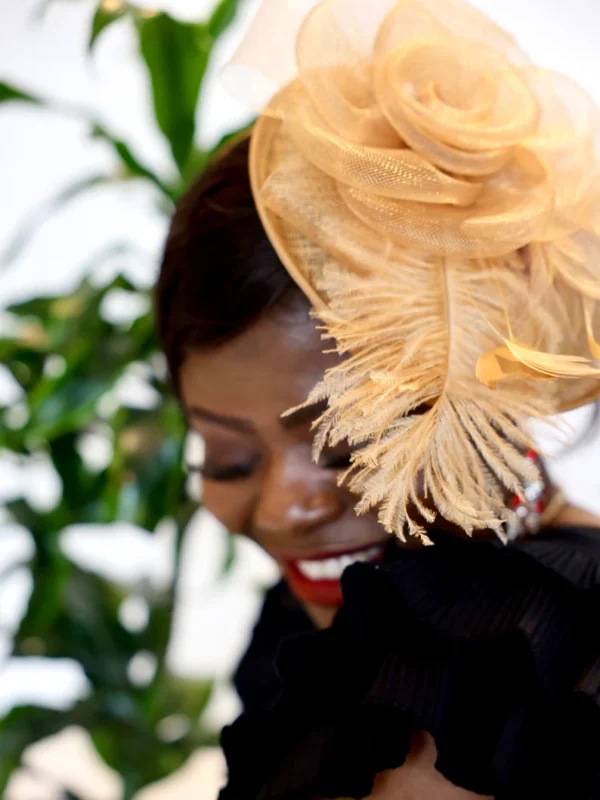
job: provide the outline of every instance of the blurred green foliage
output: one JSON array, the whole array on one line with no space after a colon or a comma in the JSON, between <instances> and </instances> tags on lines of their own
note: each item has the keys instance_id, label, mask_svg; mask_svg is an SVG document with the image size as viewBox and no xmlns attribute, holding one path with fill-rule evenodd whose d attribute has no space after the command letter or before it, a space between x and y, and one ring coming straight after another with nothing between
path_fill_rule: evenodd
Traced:
<instances>
[{"instance_id":1,"label":"blurred green foliage","mask_svg":"<svg viewBox=\"0 0 600 800\"><path fill-rule=\"evenodd\" d=\"M0 408L6 424L0 425L0 451L25 464L41 454L50 459L63 485L60 500L52 510L40 511L21 498L8 504L3 513L30 531L36 549L29 563L34 585L25 614L13 638L12 655L75 659L82 667L90 687L87 697L66 712L34 707L18 707L0 721L0 797L30 744L74 724L87 729L101 758L123 776L125 800L142 788L179 768L196 748L214 742L214 734L204 728L201 717L212 690L208 683L178 680L169 674L165 662L178 576L181 545L194 507L186 492L182 461L183 425L175 401L170 397L154 329L148 290L133 285L122 274L104 285L96 279L93 268L71 296L35 299L9 308L9 331L0 337L0 362L6 365L23 392L15 422L15 408ZM168 142L173 158L173 174L168 181L137 157L131 146L113 135L86 110L69 108L0 81L0 103L28 103L89 122L89 134L110 144L118 164L113 174L92 175L68 187L26 221L4 256L5 265L15 259L37 225L52 212L100 184L140 180L150 182L165 213L213 153L197 148L196 115L203 81L215 43L232 22L242 0L220 0L210 19L197 24L183 23L163 13L149 13L122 3L104 0L93 15L89 38L90 53L107 27L127 17L137 33L139 52L151 85L156 124ZM60 546L61 531L72 524L130 522L152 533L165 519L175 526L175 577L169 590L158 591L150 585L135 588L149 606L149 623L137 633L126 629L119 620L119 609L128 591L80 568L67 557ZM113 400L118 381L133 370L155 392L156 402L146 409L124 407ZM145 310L131 323L110 322L102 310L116 291L144 300ZM83 456L82 438L91 433L104 437L113 455L101 466L90 465ZM154 675L140 685L129 677L133 658L147 652L157 659ZM167 736L160 723L176 714L189 721L176 736ZM104 252L90 255L95 267L120 249L109 242Z\"/></svg>"}]
</instances>

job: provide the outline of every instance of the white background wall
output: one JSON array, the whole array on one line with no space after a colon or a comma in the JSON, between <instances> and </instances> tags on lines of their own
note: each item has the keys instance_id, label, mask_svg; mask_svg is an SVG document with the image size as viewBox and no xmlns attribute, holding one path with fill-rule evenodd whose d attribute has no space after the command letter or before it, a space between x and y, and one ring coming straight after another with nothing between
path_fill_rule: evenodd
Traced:
<instances>
[{"instance_id":1,"label":"white background wall","mask_svg":"<svg viewBox=\"0 0 600 800\"><path fill-rule=\"evenodd\" d=\"M130 142L144 159L167 174L171 165L167 146L150 124L149 88L135 52L134 36L127 23L115 25L102 39L92 60L84 55L93 0L54 0L41 24L34 21L35 0L0 0L0 80L12 81L33 92L88 109L120 137ZM54 294L74 287L90 254L117 238L133 239L147 258L133 270L137 279L151 284L166 226L147 191L133 185L125 189L99 189L44 224L9 271L0 274L0 306L36 293ZM222 533L212 521L203 516L189 542L184 580L171 651L172 668L183 674L228 673L239 654L258 606L259 587L273 578L272 566L250 546L244 547L237 571L216 587L213 579L224 542ZM116 166L106 145L88 140L81 123L25 106L11 105L0 109L0 253L26 215L70 182ZM513 31L537 62L562 71L579 80L600 102L600 71L597 40L600 29L600 2L593 0L478 0L477 5ZM110 531L69 532L65 545L83 564L131 583L143 573L160 582L168 579L170 558L169 533L153 538L138 529L116 527ZM51 667L42 661L35 665L35 681L19 662L2 666L2 647L0 643L0 714L15 701L33 700L62 705L85 687L73 664ZM235 46L258 0L248 0L239 23L222 43L205 91L199 122L201 143L209 144L246 119L246 110L220 90L216 74ZM552 468L574 501L600 512L600 456L596 440L563 457ZM0 500L23 492L33 483L45 488L48 503L56 489L44 465L33 465L26 483L9 462L0 460ZM29 589L26 570L6 585L0 585L0 624L15 624ZM0 568L28 551L27 537L5 525L0 532ZM214 0L158 0L156 4L181 18L204 18ZM235 712L230 698L224 698L213 711L218 722ZM0 391L11 392L10 384L0 370ZM585 415L574 415L580 424ZM119 563L112 556L118 549Z\"/></svg>"}]
</instances>

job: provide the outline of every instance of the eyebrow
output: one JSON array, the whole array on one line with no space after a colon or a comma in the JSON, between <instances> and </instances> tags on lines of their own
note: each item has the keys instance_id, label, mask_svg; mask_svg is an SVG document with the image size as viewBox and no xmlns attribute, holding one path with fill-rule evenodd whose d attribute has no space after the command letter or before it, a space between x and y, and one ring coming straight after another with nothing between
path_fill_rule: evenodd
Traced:
<instances>
[{"instance_id":1,"label":"eyebrow","mask_svg":"<svg viewBox=\"0 0 600 800\"><path fill-rule=\"evenodd\" d=\"M191 406L188 411L190 417L199 420L224 427L237 432L246 433L255 433L255 426L248 421L235 417L226 416L197 406ZM326 409L328 404L325 400L315 404L297 409L291 414L280 419L281 426L287 430L315 421Z\"/></svg>"},{"instance_id":2,"label":"eyebrow","mask_svg":"<svg viewBox=\"0 0 600 800\"><path fill-rule=\"evenodd\" d=\"M219 414L197 406L191 406L188 411L190 417L194 419L214 424L239 432L246 433L250 433L254 432L254 426L249 422L235 417L231 417Z\"/></svg>"}]
</instances>

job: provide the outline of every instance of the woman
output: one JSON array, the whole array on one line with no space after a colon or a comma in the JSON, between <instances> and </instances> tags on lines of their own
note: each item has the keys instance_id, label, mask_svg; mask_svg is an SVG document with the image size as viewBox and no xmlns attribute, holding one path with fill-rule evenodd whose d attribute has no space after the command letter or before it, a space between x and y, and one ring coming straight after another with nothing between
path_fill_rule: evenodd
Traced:
<instances>
[{"instance_id":1,"label":"woman","mask_svg":"<svg viewBox=\"0 0 600 800\"><path fill-rule=\"evenodd\" d=\"M595 118L583 96L564 79L532 70L509 37L464 3L402 0L306 2L315 7L299 28L289 16L303 4L297 0L285 13L286 28L276 44L298 56L299 78L291 74L248 138L233 142L177 207L157 291L159 327L174 385L191 426L207 443L203 465L204 503L230 530L252 538L278 562L284 581L270 592L237 678L245 713L222 735L230 773L222 798L431 798L449 800L600 796L599 730L600 646L597 617L600 577L600 518L568 505L550 484L526 433L525 419L581 405L600 395L593 324L600 283L597 276ZM276 59L257 50L265 78ZM281 3L256 23L271 22Z\"/></svg>"}]
</instances>

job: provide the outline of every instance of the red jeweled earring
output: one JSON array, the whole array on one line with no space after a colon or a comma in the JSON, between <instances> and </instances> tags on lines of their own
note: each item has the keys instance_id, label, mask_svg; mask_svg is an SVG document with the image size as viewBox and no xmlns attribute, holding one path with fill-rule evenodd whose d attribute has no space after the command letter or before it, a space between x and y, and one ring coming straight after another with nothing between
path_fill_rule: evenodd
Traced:
<instances>
[{"instance_id":1,"label":"red jeweled earring","mask_svg":"<svg viewBox=\"0 0 600 800\"><path fill-rule=\"evenodd\" d=\"M546 489L545 483L541 477L537 480L525 485L523 498L516 495L512 496L506 528L507 541L511 542L526 535L534 535L538 533L541 527L545 506L543 499ZM534 451L529 449L525 455L532 463L539 464L539 455Z\"/></svg>"}]
</instances>

